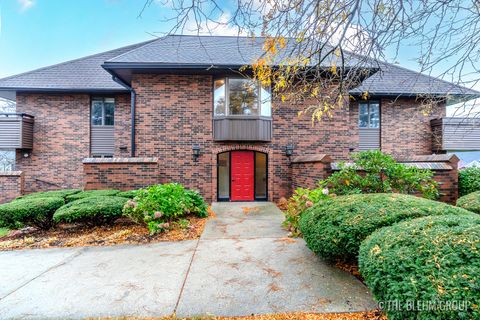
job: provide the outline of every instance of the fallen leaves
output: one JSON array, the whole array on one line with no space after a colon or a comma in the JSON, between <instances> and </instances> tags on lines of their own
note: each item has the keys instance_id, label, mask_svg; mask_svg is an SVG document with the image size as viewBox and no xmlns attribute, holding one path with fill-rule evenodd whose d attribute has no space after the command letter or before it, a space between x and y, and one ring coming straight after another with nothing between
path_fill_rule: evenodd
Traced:
<instances>
[{"instance_id":1,"label":"fallen leaves","mask_svg":"<svg viewBox=\"0 0 480 320\"><path fill-rule=\"evenodd\" d=\"M124 244L142 244L154 242L171 241L178 241L198 239L203 231L207 219L191 216L186 218L189 222L189 227L185 228L175 225L173 229L153 236L149 234L149 230L145 226L136 224L125 218L118 219L112 226L87 227L82 225L60 225L53 229L46 231L31 228L22 232L15 231L6 236L0 238L0 251L22 249L65 247L98 246L104 246ZM210 213L214 213L210 209Z\"/></svg>"}]
</instances>

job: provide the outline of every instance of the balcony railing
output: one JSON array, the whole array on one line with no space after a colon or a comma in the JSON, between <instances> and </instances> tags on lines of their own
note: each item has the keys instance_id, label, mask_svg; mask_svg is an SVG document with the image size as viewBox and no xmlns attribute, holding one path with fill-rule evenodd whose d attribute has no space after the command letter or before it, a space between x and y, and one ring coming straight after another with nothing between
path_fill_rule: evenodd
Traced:
<instances>
[{"instance_id":1,"label":"balcony railing","mask_svg":"<svg viewBox=\"0 0 480 320\"><path fill-rule=\"evenodd\" d=\"M270 117L258 116L215 116L213 121L214 141L262 141L267 142L272 140L272 120Z\"/></svg>"},{"instance_id":2,"label":"balcony railing","mask_svg":"<svg viewBox=\"0 0 480 320\"><path fill-rule=\"evenodd\" d=\"M480 119L472 118L460 118L446 117L444 118L431 120L431 124L433 136L433 140L432 143L434 152L451 150L456 151L471 151L480 150Z\"/></svg>"},{"instance_id":3,"label":"balcony railing","mask_svg":"<svg viewBox=\"0 0 480 320\"><path fill-rule=\"evenodd\" d=\"M33 135L34 117L30 115L22 113L0 113L0 149L33 149Z\"/></svg>"}]
</instances>

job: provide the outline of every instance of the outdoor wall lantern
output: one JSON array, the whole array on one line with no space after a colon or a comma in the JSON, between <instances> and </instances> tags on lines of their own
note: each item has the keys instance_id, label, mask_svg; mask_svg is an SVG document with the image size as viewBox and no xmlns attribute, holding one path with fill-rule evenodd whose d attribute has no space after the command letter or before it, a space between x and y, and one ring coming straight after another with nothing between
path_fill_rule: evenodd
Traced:
<instances>
[{"instance_id":1,"label":"outdoor wall lantern","mask_svg":"<svg viewBox=\"0 0 480 320\"><path fill-rule=\"evenodd\" d=\"M285 154L287 157L291 157L293 154L294 146L290 145L287 145L285 148Z\"/></svg>"},{"instance_id":2,"label":"outdoor wall lantern","mask_svg":"<svg viewBox=\"0 0 480 320\"><path fill-rule=\"evenodd\" d=\"M193 154L193 160L196 162L198 162L198 159L200 155L200 146L196 145L195 144L192 148Z\"/></svg>"}]
</instances>

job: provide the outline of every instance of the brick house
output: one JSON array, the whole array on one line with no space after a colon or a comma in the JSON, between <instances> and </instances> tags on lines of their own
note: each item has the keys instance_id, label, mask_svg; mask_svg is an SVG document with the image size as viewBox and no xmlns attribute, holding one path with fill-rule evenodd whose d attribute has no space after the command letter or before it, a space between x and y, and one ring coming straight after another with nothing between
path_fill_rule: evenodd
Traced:
<instances>
[{"instance_id":1,"label":"brick house","mask_svg":"<svg viewBox=\"0 0 480 320\"><path fill-rule=\"evenodd\" d=\"M334 116L312 126L310 117L297 117L300 107L284 103L270 91L247 77L239 76L238 69L253 62L262 49L263 38L168 36L1 79L0 96L16 101L16 112L0 116L0 150L10 152L13 164L8 172L0 173L0 202L9 200L19 194L61 188L116 188L126 190L151 184L174 181L199 190L208 201L225 200L276 200L289 194L294 186L310 186L332 170L332 162L348 159L351 152L369 149L380 149L412 165L423 166L438 170L448 194L446 200L454 202L456 182L456 160L450 156L427 156L433 153L444 153L440 148L435 148L431 120L446 118L446 99L434 106L428 116L424 116L419 95L430 94L438 97L464 99L478 96L478 92L390 64L380 63L359 86L349 91L356 98L343 108L336 109ZM363 100L358 97L365 91L369 91L369 100Z\"/></svg>"}]
</instances>

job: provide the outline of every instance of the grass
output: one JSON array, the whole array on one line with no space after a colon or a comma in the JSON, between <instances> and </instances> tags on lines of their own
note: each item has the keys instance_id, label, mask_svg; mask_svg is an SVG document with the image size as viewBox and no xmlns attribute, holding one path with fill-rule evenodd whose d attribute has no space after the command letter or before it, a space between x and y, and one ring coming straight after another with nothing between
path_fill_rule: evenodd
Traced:
<instances>
[{"instance_id":1,"label":"grass","mask_svg":"<svg viewBox=\"0 0 480 320\"><path fill-rule=\"evenodd\" d=\"M10 230L7 228L0 228L0 237L7 235Z\"/></svg>"}]
</instances>

